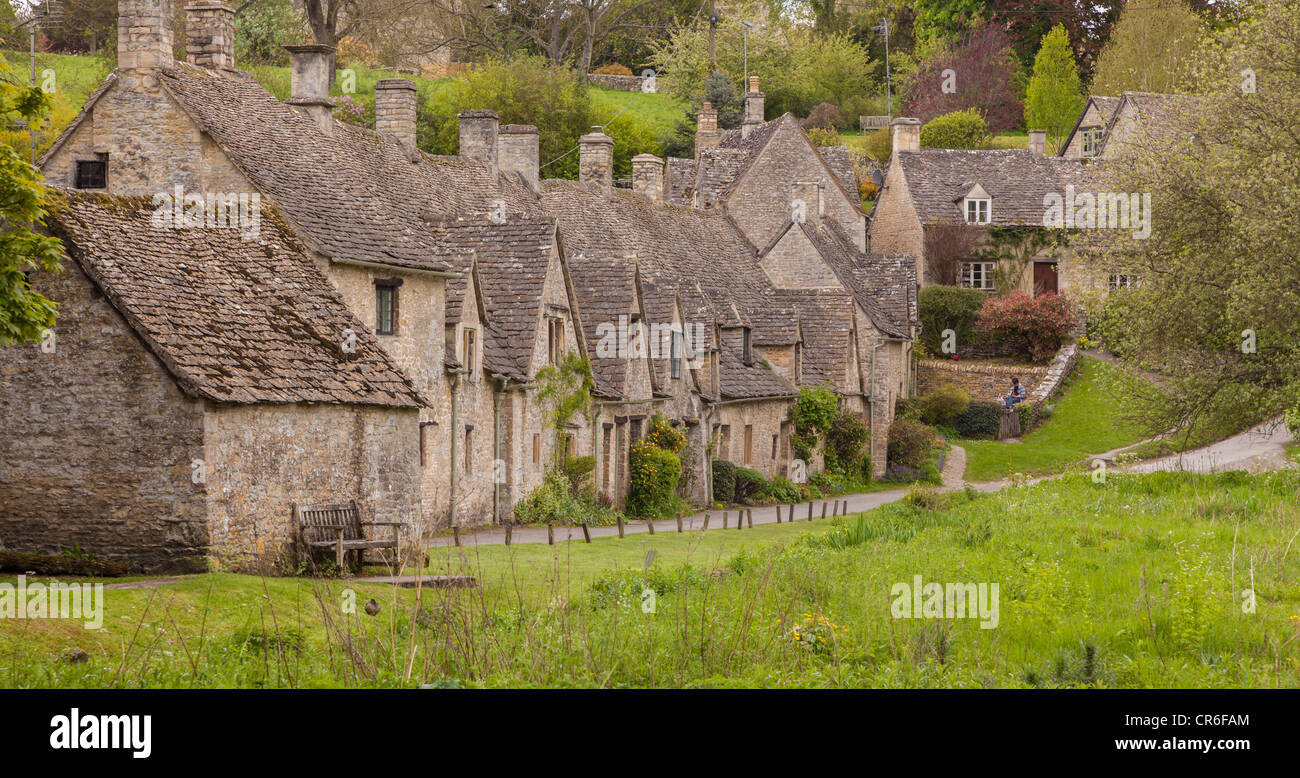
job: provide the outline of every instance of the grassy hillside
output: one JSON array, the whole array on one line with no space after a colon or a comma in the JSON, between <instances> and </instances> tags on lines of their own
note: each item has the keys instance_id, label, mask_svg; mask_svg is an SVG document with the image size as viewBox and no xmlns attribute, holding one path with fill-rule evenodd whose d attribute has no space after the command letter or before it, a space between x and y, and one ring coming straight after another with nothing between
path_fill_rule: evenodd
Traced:
<instances>
[{"instance_id":1,"label":"grassy hillside","mask_svg":"<svg viewBox=\"0 0 1300 778\"><path fill-rule=\"evenodd\" d=\"M109 591L102 631L65 621L0 619L0 686L412 686L422 683L478 686L847 687L959 686L1300 687L1300 557L1286 550L1300 520L1300 473L1197 475L1163 473L1144 476L1112 475L1102 484L1080 475L992 494L916 492L911 499L842 520L682 535L672 533L538 546L438 549L432 557L433 570L478 575L481 590L425 591L417 612L412 591L334 581L207 574L153 589ZM923 582L998 584L998 608L980 619L896 617L896 585ZM73 647L90 654L84 664L59 661ZM382 612L368 617L361 606L373 596ZM1254 588L1255 606L1243 608L1242 590ZM642 605L645 588L654 590L653 613Z\"/></svg>"},{"instance_id":2,"label":"grassy hillside","mask_svg":"<svg viewBox=\"0 0 1300 778\"><path fill-rule=\"evenodd\" d=\"M621 128L634 128L639 137L657 138L669 132L681 117L686 104L668 95L634 93L602 88L592 85L588 89L594 120L603 123L618 115L620 119L607 131L616 136ZM58 98L63 110L56 110L53 125L40 143L41 148L48 144L77 112L90 94L114 68L112 60L89 56L37 54L38 82L47 68L54 71ZM288 99L290 92L290 72L288 67L254 66L247 69L258 82L279 99ZM396 73L360 66L348 66L356 72L356 96L373 99L375 83L382 78L393 77ZM432 100L451 83L450 79L428 79L416 76L402 75L415 81L422 94L428 94ZM20 76L28 74L29 61L27 52L5 51L0 52ZM0 135L0 140L25 150L28 142L26 133ZM337 82L332 91L335 95L340 94Z\"/></svg>"}]
</instances>

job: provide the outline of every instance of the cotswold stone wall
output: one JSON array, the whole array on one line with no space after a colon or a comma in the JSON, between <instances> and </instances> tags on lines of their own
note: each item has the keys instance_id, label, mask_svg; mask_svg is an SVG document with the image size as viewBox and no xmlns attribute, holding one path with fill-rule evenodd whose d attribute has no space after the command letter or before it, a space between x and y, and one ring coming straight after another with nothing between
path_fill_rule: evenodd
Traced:
<instances>
[{"instance_id":1,"label":"cotswold stone wall","mask_svg":"<svg viewBox=\"0 0 1300 778\"><path fill-rule=\"evenodd\" d=\"M291 546L295 529L292 520L293 503L341 503L356 500L364 520L408 522L410 538L422 531L417 441L418 410L330 404L240 405L210 404L204 426L208 514L214 554L235 569L271 572ZM386 537L389 528L375 528Z\"/></svg>"},{"instance_id":2,"label":"cotswold stone wall","mask_svg":"<svg viewBox=\"0 0 1300 778\"><path fill-rule=\"evenodd\" d=\"M626 91L639 92L644 91L644 83L646 79L640 76L632 76L609 74L589 73L587 77L589 82L597 84L604 87ZM648 90L653 92L657 90L652 88Z\"/></svg>"},{"instance_id":3,"label":"cotswold stone wall","mask_svg":"<svg viewBox=\"0 0 1300 778\"><path fill-rule=\"evenodd\" d=\"M784 435L788 434L788 430L783 430L782 422L786 421L791 402L787 399L738 402L720 406L712 417L712 422L719 425L715 458L730 461L737 465L757 470L769 479L775 476L788 476L790 463L794 456ZM745 430L747 426L751 429L749 457L746 457ZM809 473L815 470L813 463L809 463Z\"/></svg>"},{"instance_id":4,"label":"cotswold stone wall","mask_svg":"<svg viewBox=\"0 0 1300 778\"><path fill-rule=\"evenodd\" d=\"M1012 377L1018 377L1026 388L1027 396L1032 396L1036 388L1048 374L1048 368L1041 366L1023 366L941 360L919 360L918 365L918 394L924 394L944 384L953 384L967 391L972 400L995 401L999 394L1005 394L1010 390Z\"/></svg>"},{"instance_id":5,"label":"cotswold stone wall","mask_svg":"<svg viewBox=\"0 0 1300 778\"><path fill-rule=\"evenodd\" d=\"M1059 350L1057 355L1049 365L1043 378L1028 394L1028 400L1032 402L1044 402L1052 398L1059 390L1064 381L1072 372L1077 362L1078 356L1078 345L1070 344Z\"/></svg>"},{"instance_id":6,"label":"cotswold stone wall","mask_svg":"<svg viewBox=\"0 0 1300 778\"><path fill-rule=\"evenodd\" d=\"M66 261L60 274L33 273L33 287L60 304L53 353L44 353L36 343L0 348L0 536L10 550L56 553L77 546L102 558L128 561L148 572L204 568L208 551L204 484L192 480L192 461L203 458L203 403L185 396L163 367L74 261Z\"/></svg>"}]
</instances>

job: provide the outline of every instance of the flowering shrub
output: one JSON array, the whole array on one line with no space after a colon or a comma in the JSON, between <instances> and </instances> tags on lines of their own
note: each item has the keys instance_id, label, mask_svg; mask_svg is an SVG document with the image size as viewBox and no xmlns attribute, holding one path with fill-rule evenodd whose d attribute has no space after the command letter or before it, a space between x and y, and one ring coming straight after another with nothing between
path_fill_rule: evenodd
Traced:
<instances>
[{"instance_id":1,"label":"flowering shrub","mask_svg":"<svg viewBox=\"0 0 1300 778\"><path fill-rule=\"evenodd\" d=\"M350 95L345 94L337 97L328 98L333 106L332 111L334 117L344 122L364 127L373 126L372 112L369 106L363 101Z\"/></svg>"},{"instance_id":2,"label":"flowering shrub","mask_svg":"<svg viewBox=\"0 0 1300 778\"><path fill-rule=\"evenodd\" d=\"M1006 343L1033 361L1042 361L1051 357L1058 349L1076 322L1070 301L1065 297L1052 293L1030 296L1018 292L1004 297L987 299L975 318L977 328Z\"/></svg>"},{"instance_id":3,"label":"flowering shrub","mask_svg":"<svg viewBox=\"0 0 1300 778\"><path fill-rule=\"evenodd\" d=\"M935 445L936 435L934 428L918 420L906 418L899 418L891 425L888 442L887 460L890 465L901 465L913 468L922 468L928 463L931 451Z\"/></svg>"},{"instance_id":4,"label":"flowering shrub","mask_svg":"<svg viewBox=\"0 0 1300 778\"><path fill-rule=\"evenodd\" d=\"M628 513L635 516L656 517L669 515L679 504L680 500L675 493L681 473L680 458L674 453L659 447L644 439L631 445L629 457L629 470L630 482L627 503Z\"/></svg>"},{"instance_id":5,"label":"flowering shrub","mask_svg":"<svg viewBox=\"0 0 1300 778\"><path fill-rule=\"evenodd\" d=\"M848 637L848 630L820 613L805 613L802 618L794 623L790 628L790 636L795 645L819 653L830 653L836 645L842 645Z\"/></svg>"},{"instance_id":6,"label":"flowering shrub","mask_svg":"<svg viewBox=\"0 0 1300 778\"><path fill-rule=\"evenodd\" d=\"M646 441L655 446L678 455L686 444L685 436L681 431L674 427L663 417L659 415L655 415L650 422L649 430L645 438Z\"/></svg>"},{"instance_id":7,"label":"flowering shrub","mask_svg":"<svg viewBox=\"0 0 1300 778\"><path fill-rule=\"evenodd\" d=\"M598 67L592 72L596 74L606 75L627 76L633 76L634 74L632 70L626 66L619 63L613 63Z\"/></svg>"}]
</instances>

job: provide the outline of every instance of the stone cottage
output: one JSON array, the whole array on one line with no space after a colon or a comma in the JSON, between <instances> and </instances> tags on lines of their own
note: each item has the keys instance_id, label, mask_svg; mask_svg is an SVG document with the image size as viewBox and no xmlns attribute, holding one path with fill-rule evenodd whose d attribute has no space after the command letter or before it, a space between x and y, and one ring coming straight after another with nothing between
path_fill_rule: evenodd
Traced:
<instances>
[{"instance_id":1,"label":"stone cottage","mask_svg":"<svg viewBox=\"0 0 1300 778\"><path fill-rule=\"evenodd\" d=\"M367 520L407 522L411 539L421 533L421 494L415 444L421 410L427 401L314 265L308 252L271 208L262 210L259 237L249 240L233 229L159 225L157 204L146 198L51 191L49 228L64 239L71 259L60 273L33 273L33 286L60 303L58 324L43 342L0 349L0 534L10 548L56 553L71 548L129 561L145 571L205 569L214 558L239 569L269 570L289 551L293 504L358 501Z\"/></svg>"}]
</instances>

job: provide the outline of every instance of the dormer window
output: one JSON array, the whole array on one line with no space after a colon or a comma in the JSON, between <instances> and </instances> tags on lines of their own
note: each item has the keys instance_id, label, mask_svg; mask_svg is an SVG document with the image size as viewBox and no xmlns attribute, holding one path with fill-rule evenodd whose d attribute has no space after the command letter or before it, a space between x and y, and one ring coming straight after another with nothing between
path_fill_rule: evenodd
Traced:
<instances>
[{"instance_id":1,"label":"dormer window","mask_svg":"<svg viewBox=\"0 0 1300 778\"><path fill-rule=\"evenodd\" d=\"M1099 151L1102 138L1102 129L1099 125L1082 128L1081 133L1081 157L1095 157Z\"/></svg>"},{"instance_id":2,"label":"dormer window","mask_svg":"<svg viewBox=\"0 0 1300 778\"><path fill-rule=\"evenodd\" d=\"M991 200L987 199L967 198L965 201L965 219L968 224L987 224L990 222Z\"/></svg>"}]
</instances>

